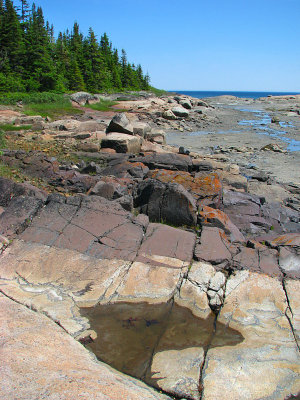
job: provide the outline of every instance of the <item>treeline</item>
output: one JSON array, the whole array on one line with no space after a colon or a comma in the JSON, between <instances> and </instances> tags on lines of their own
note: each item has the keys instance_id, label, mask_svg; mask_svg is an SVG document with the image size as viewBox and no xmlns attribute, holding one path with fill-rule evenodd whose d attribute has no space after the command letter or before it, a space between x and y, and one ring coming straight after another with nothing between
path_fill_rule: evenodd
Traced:
<instances>
[{"instance_id":1,"label":"treeline","mask_svg":"<svg viewBox=\"0 0 300 400\"><path fill-rule=\"evenodd\" d=\"M14 91L30 92L43 91L53 91L60 92L85 90L96 93L101 91L122 90L148 90L150 81L149 75L143 73L141 65L136 66L128 62L125 50L119 55L118 51L113 46L105 32L98 41L92 28L89 29L88 36L83 36L76 21L71 31L60 32L56 39L54 35L54 27L45 21L41 7L36 7L34 3L31 8L26 0L20 0L20 7L15 6L12 0L0 0L0 91L5 92Z\"/></svg>"}]
</instances>

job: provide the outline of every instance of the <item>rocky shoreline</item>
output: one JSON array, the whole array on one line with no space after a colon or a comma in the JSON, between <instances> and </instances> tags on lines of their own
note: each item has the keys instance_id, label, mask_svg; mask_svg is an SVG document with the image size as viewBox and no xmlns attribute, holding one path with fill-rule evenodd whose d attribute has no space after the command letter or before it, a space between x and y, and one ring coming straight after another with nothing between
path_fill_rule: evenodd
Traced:
<instances>
[{"instance_id":1,"label":"rocky shoreline","mask_svg":"<svg viewBox=\"0 0 300 400\"><path fill-rule=\"evenodd\" d=\"M120 101L116 107L124 112L100 112L82 106L98 101L101 96L79 93L72 96L73 103L83 114L55 121L23 115L21 110L0 109L0 123L12 123L17 126L32 125L30 129L13 131L6 135L7 146L2 151L1 162L18 176L19 183L0 176L0 230L1 246L0 267L1 316L4 339L3 391L5 399L41 397L66 399L84 396L96 399L164 399L168 398L205 400L222 399L291 399L299 393L300 277L300 229L299 128L300 96L250 100L225 96L203 100L177 95L156 96L145 93L105 96Z\"/></svg>"}]
</instances>

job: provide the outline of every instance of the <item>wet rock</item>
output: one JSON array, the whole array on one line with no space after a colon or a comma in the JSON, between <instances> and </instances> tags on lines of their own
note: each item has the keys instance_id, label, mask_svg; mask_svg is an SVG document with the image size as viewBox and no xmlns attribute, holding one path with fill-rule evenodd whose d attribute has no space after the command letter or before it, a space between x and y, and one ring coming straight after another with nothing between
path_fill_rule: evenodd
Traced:
<instances>
[{"instance_id":1,"label":"wet rock","mask_svg":"<svg viewBox=\"0 0 300 400\"><path fill-rule=\"evenodd\" d=\"M191 226L195 225L197 220L196 211L196 203L194 199L186 190L182 185L175 183L168 183L166 184L152 179L148 179L138 184L136 194L134 199L135 207L139 208L141 212L148 215L151 221L164 222L180 226L181 225L186 225Z\"/></svg>"},{"instance_id":2,"label":"wet rock","mask_svg":"<svg viewBox=\"0 0 300 400\"><path fill-rule=\"evenodd\" d=\"M139 137L133 136L127 134L121 133L116 133L114 132L109 134L104 138L102 139L101 144L101 148L110 148L115 149L117 153L139 153L141 149L141 141Z\"/></svg>"},{"instance_id":3,"label":"wet rock","mask_svg":"<svg viewBox=\"0 0 300 400\"><path fill-rule=\"evenodd\" d=\"M106 131L107 133L114 132L123 133L128 135L132 135L134 134L133 129L133 127L129 121L125 113L119 113L114 116L110 122L109 126L108 126Z\"/></svg>"}]
</instances>

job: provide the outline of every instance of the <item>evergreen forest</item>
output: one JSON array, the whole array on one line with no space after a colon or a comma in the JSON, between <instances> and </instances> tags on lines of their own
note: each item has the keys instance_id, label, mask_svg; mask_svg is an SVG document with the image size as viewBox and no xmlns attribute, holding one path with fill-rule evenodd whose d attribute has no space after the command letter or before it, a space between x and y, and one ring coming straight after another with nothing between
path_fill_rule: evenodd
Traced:
<instances>
[{"instance_id":1,"label":"evergreen forest","mask_svg":"<svg viewBox=\"0 0 300 400\"><path fill-rule=\"evenodd\" d=\"M112 45L106 32L98 40L92 28L88 30L88 35L84 36L80 31L79 24L75 22L71 31L60 32L55 38L54 33L54 26L45 21L41 7L37 7L34 3L30 6L27 0L19 0L19 6L15 5L12 0L0 0L0 92L55 92L59 93L86 90L93 93L128 90L148 90L150 81L149 75L144 73L141 66L128 62L126 53L123 49L120 54Z\"/></svg>"}]
</instances>

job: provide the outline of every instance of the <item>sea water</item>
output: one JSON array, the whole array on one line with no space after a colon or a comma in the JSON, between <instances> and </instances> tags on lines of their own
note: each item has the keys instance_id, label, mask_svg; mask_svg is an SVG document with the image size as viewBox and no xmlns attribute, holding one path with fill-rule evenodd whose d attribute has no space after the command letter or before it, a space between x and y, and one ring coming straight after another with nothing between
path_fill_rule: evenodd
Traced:
<instances>
[{"instance_id":1,"label":"sea water","mask_svg":"<svg viewBox=\"0 0 300 400\"><path fill-rule=\"evenodd\" d=\"M295 95L300 94L300 93L292 92L265 92L243 91L189 91L173 90L169 92L174 92L180 94L186 95L197 98L203 98L221 96L225 95L229 95L241 98L251 98L256 99L261 97L274 96Z\"/></svg>"}]
</instances>

